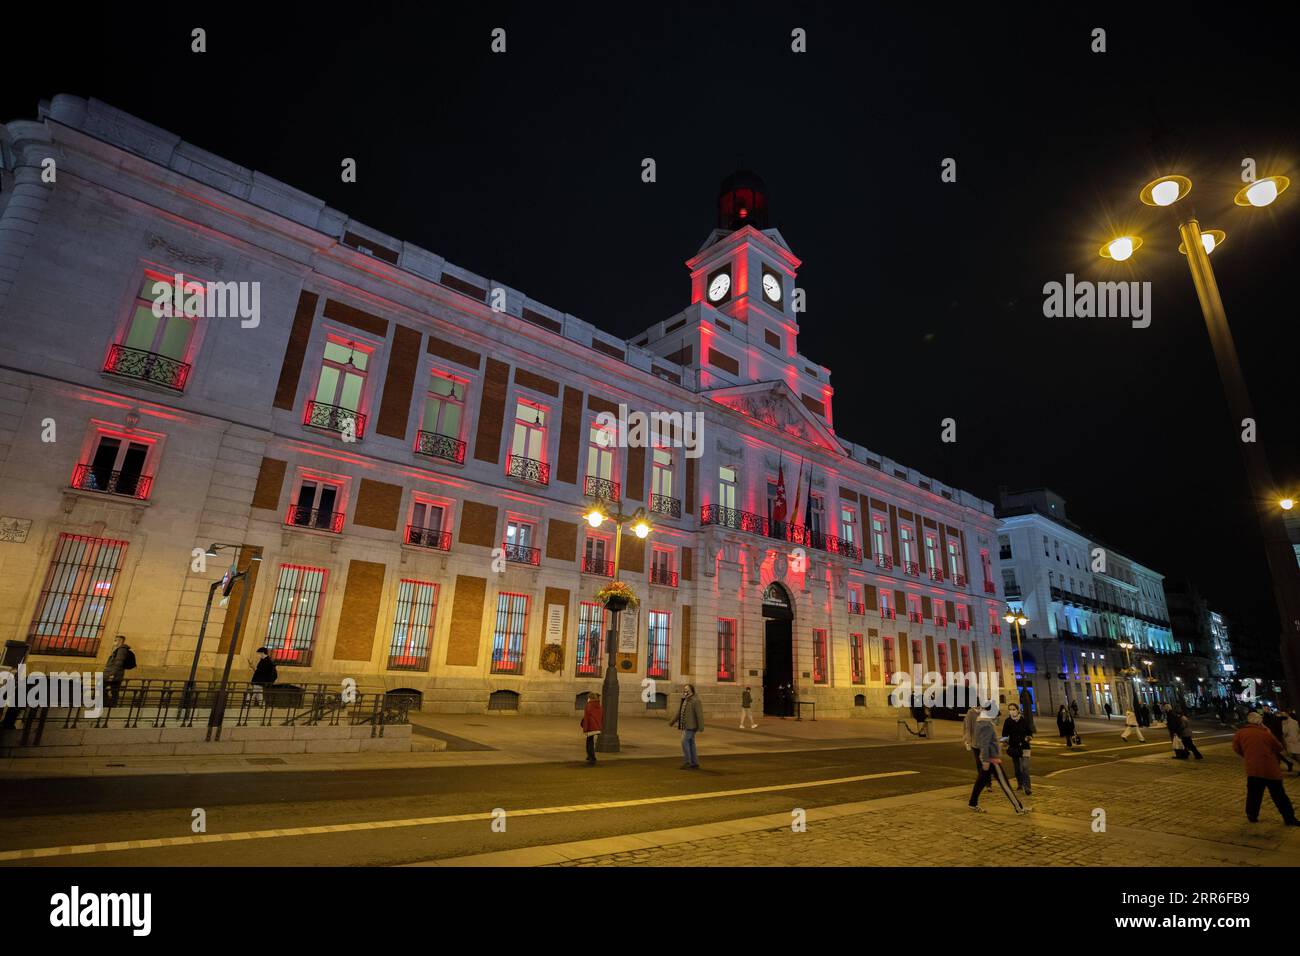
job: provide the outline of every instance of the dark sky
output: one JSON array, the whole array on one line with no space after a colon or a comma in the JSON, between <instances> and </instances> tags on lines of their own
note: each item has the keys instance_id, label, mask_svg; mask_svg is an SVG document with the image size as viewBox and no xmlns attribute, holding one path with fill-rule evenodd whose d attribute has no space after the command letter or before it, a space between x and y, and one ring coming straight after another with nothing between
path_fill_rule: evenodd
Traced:
<instances>
[{"instance_id":1,"label":"dark sky","mask_svg":"<svg viewBox=\"0 0 1300 956\"><path fill-rule=\"evenodd\" d=\"M1276 6L1254 19L1237 7L1204 24L1092 9L1085 18L983 3L964 15L917 3L900 12L865 4L826 4L428 5L392 10L379 2L350 6L146 5L33 21L6 19L11 42L30 29L33 60L4 69L0 117L33 117L38 100L62 91L100 99L315 195L366 223L625 337L684 308L689 292L684 264L712 228L717 184L741 157L769 183L772 218L803 263L802 353L832 368L837 430L850 439L994 501L999 487L1051 486L1068 499L1071 518L1160 572L1193 579L1218 608L1276 627L1257 525L1237 443L1183 257L1171 232L1136 200L1144 181L1175 169L1191 177L1201 225L1228 231L1214 264L1276 478L1300 483L1296 390L1299 187L1266 212L1232 207L1243 157L1254 157L1261 175L1300 169L1294 22ZM1152 327L1135 331L1125 319L1044 319L1042 285L1065 276L1151 280ZM1141 232L1147 243L1127 266L1102 263L1095 250L1118 227ZM209 53L189 53L191 27L207 28ZM958 419L958 443L940 444L940 419ZM358 159L359 183L340 183L340 160ZM505 27L509 52L492 56L488 33ZM1106 28L1108 52L1090 53L1091 28ZM957 183L939 181L942 158L957 158ZM808 53L790 52L792 28L807 30ZM657 160L658 183L640 182L642 158Z\"/></svg>"}]
</instances>

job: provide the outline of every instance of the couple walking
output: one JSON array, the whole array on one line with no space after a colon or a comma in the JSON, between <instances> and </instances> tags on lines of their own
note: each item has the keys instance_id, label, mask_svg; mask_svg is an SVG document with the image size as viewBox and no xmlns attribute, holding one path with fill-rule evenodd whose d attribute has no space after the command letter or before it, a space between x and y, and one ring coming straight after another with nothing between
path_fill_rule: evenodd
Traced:
<instances>
[{"instance_id":1,"label":"couple walking","mask_svg":"<svg viewBox=\"0 0 1300 956\"><path fill-rule=\"evenodd\" d=\"M973 707L968 710L963 723L963 740L966 748L972 752L978 774L968 804L973 812L987 812L979 804L980 794L996 780L1018 815L1030 812L1021 802L1012 788L1003 768L998 734L994 722L994 715L981 708ZM1012 758L1018 783L1022 792L1027 796L1031 795L1029 771L1030 745L1034 730L1031 719L1023 715L1019 706L1013 703L1008 708L1009 715L1003 725L1001 737L1007 742L1007 754Z\"/></svg>"}]
</instances>

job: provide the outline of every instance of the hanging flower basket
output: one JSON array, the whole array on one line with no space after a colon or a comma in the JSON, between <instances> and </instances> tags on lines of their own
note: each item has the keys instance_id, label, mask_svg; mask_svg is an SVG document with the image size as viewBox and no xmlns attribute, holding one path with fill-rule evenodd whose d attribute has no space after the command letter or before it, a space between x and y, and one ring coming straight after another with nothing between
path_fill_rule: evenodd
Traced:
<instances>
[{"instance_id":1,"label":"hanging flower basket","mask_svg":"<svg viewBox=\"0 0 1300 956\"><path fill-rule=\"evenodd\" d=\"M621 581L613 581L603 587L597 592L596 599L612 612L619 612L630 606L634 608L638 606L640 600L630 586Z\"/></svg>"}]
</instances>

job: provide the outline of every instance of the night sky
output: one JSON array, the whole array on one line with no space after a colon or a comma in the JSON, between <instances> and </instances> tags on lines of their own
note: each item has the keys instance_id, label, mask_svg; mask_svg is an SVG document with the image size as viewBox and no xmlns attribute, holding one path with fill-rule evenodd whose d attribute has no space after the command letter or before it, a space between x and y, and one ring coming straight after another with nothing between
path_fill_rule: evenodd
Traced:
<instances>
[{"instance_id":1,"label":"night sky","mask_svg":"<svg viewBox=\"0 0 1300 956\"><path fill-rule=\"evenodd\" d=\"M627 338L689 303L686 261L713 228L717 183L741 161L768 181L772 220L804 263L800 351L831 369L837 431L871 449L996 502L997 489L1049 485L1067 498L1071 519L1168 577L1191 577L1219 610L1246 617L1276 647L1275 615L1251 496L1202 319L1177 240L1136 197L1143 182L1168 171L1188 174L1200 222L1229 234L1213 262L1277 480L1299 485L1295 279L1300 272L1300 187L1265 211L1233 208L1243 157L1296 180L1300 167L1294 22L1276 6L1250 20L1244 7L1227 7L1210 22L1180 23L1173 11L1139 22L1130 12L1093 10L1084 19L988 4L965 16L914 3L905 14L857 4L638 4L634 7L465 4L386 11L385 5L252 7L194 3L88 14L6 11L8 44L37 54L3 70L0 119L34 118L38 101L62 92L100 99L316 196L365 223ZM1045 319L1042 285L1075 276L1152 281L1152 326L1134 330L1126 319ZM1097 259L1096 249L1117 230L1139 232L1147 244L1123 267ZM190 53L191 27L207 28L209 53ZM958 419L958 443L939 442L942 418ZM342 157L358 159L358 183L340 182ZM491 55L489 32L506 28L508 53ZM1092 27L1106 28L1108 53L1090 53ZM807 30L808 53L790 52L792 28ZM957 183L940 182L942 158L957 159ZM642 158L656 159L658 182L641 182Z\"/></svg>"}]
</instances>

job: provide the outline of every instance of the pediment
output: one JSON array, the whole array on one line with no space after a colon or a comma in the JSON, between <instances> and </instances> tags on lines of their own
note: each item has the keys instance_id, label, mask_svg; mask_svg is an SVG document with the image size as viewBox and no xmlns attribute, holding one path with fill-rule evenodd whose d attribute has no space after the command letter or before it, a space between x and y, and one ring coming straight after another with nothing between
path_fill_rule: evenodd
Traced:
<instances>
[{"instance_id":1,"label":"pediment","mask_svg":"<svg viewBox=\"0 0 1300 956\"><path fill-rule=\"evenodd\" d=\"M821 419L799 401L791 389L781 380L715 389L704 393L707 397L745 416L767 429L823 447L842 455L846 453L837 438Z\"/></svg>"}]
</instances>

